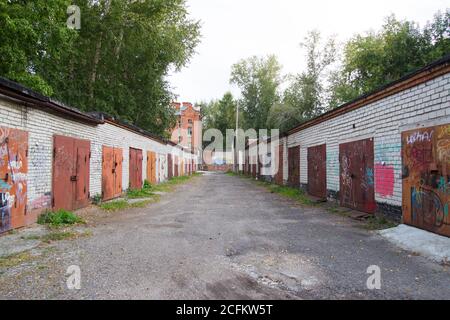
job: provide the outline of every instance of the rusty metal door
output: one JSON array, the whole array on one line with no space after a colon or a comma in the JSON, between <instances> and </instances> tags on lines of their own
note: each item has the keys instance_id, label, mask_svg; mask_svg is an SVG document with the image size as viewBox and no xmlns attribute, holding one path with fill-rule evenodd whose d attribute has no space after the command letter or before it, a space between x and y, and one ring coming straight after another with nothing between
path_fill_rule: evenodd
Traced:
<instances>
[{"instance_id":1,"label":"rusty metal door","mask_svg":"<svg viewBox=\"0 0 450 320\"><path fill-rule=\"evenodd\" d=\"M294 187L299 187L300 185L300 146L294 146L296 147L292 147L288 148L288 182L289 186Z\"/></svg>"},{"instance_id":2,"label":"rusty metal door","mask_svg":"<svg viewBox=\"0 0 450 320\"><path fill-rule=\"evenodd\" d=\"M156 155L154 152L148 151L147 154L147 179L150 183L155 184L156 184Z\"/></svg>"},{"instance_id":3,"label":"rusty metal door","mask_svg":"<svg viewBox=\"0 0 450 320\"><path fill-rule=\"evenodd\" d=\"M117 197L122 194L122 166L123 156L122 149L118 148L103 146L102 167L102 200L109 200Z\"/></svg>"},{"instance_id":4,"label":"rusty metal door","mask_svg":"<svg viewBox=\"0 0 450 320\"><path fill-rule=\"evenodd\" d=\"M74 202L75 185L74 184L76 178L75 173L76 162L75 157L75 146L73 138L55 135L54 138L53 163L53 172L52 187L53 193L52 206L55 210L60 209L73 210Z\"/></svg>"},{"instance_id":5,"label":"rusty metal door","mask_svg":"<svg viewBox=\"0 0 450 320\"><path fill-rule=\"evenodd\" d=\"M0 233L16 228L21 227L25 225L25 221L27 198L28 149L28 133L22 130L0 127Z\"/></svg>"},{"instance_id":6,"label":"rusty metal door","mask_svg":"<svg viewBox=\"0 0 450 320\"><path fill-rule=\"evenodd\" d=\"M173 176L173 167L172 154L168 154L168 179L171 179Z\"/></svg>"},{"instance_id":7,"label":"rusty metal door","mask_svg":"<svg viewBox=\"0 0 450 320\"><path fill-rule=\"evenodd\" d=\"M102 151L103 155L102 156L102 200L109 200L115 197L115 186L114 164L115 160L114 153L114 148L105 146L103 146Z\"/></svg>"},{"instance_id":8,"label":"rusty metal door","mask_svg":"<svg viewBox=\"0 0 450 320\"><path fill-rule=\"evenodd\" d=\"M308 193L316 197L326 199L327 194L326 189L326 144L310 147L309 147L307 152L308 178Z\"/></svg>"},{"instance_id":9,"label":"rusty metal door","mask_svg":"<svg viewBox=\"0 0 450 320\"><path fill-rule=\"evenodd\" d=\"M114 167L115 165L114 172L114 197L118 197L121 196L122 192L122 180L123 168L122 170L123 162L123 150L120 148L114 148Z\"/></svg>"},{"instance_id":10,"label":"rusty metal door","mask_svg":"<svg viewBox=\"0 0 450 320\"><path fill-rule=\"evenodd\" d=\"M402 177L403 193L402 200L403 222L407 224L439 234L450 237L450 220L449 216L450 194L450 124L438 126L418 129L402 133Z\"/></svg>"},{"instance_id":11,"label":"rusty metal door","mask_svg":"<svg viewBox=\"0 0 450 320\"><path fill-rule=\"evenodd\" d=\"M88 205L90 196L89 191L90 161L90 141L62 136L54 135L53 166L53 175L52 184L53 194L52 205L53 209L59 209L74 210Z\"/></svg>"},{"instance_id":12,"label":"rusty metal door","mask_svg":"<svg viewBox=\"0 0 450 320\"><path fill-rule=\"evenodd\" d=\"M277 146L278 152L276 152L277 158L277 171L274 177L274 179L275 183L279 185L283 185L283 144L281 143Z\"/></svg>"},{"instance_id":13,"label":"rusty metal door","mask_svg":"<svg viewBox=\"0 0 450 320\"><path fill-rule=\"evenodd\" d=\"M374 155L373 138L341 144L339 146L340 176L340 201L341 205L357 210L368 213L374 213L376 209L374 186Z\"/></svg>"},{"instance_id":14,"label":"rusty metal door","mask_svg":"<svg viewBox=\"0 0 450 320\"><path fill-rule=\"evenodd\" d=\"M178 177L179 173L178 166L179 166L178 161L179 161L177 156L174 156L174 163L175 161L174 170L174 176L177 177Z\"/></svg>"},{"instance_id":15,"label":"rusty metal door","mask_svg":"<svg viewBox=\"0 0 450 320\"><path fill-rule=\"evenodd\" d=\"M130 148L130 161L129 165L130 187L132 189L138 189L142 188L142 163L143 157L142 150L133 148Z\"/></svg>"},{"instance_id":16,"label":"rusty metal door","mask_svg":"<svg viewBox=\"0 0 450 320\"><path fill-rule=\"evenodd\" d=\"M89 203L90 192L89 188L90 168L90 142L76 139L75 144L76 151L77 155L76 162L76 171L75 173L76 177L75 188L76 192L75 197L74 209L78 209L87 206Z\"/></svg>"}]
</instances>

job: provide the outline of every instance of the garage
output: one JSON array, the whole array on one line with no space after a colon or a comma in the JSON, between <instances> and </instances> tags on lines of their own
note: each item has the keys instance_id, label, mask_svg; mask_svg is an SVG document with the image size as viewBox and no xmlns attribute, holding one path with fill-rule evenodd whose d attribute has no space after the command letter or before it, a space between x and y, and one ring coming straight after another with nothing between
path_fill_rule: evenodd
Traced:
<instances>
[{"instance_id":1,"label":"garage","mask_svg":"<svg viewBox=\"0 0 450 320\"><path fill-rule=\"evenodd\" d=\"M276 174L274 175L274 179L275 183L279 185L283 185L283 145L284 144L280 143L277 148L276 152L277 156L277 161L275 161L277 168Z\"/></svg>"},{"instance_id":2,"label":"garage","mask_svg":"<svg viewBox=\"0 0 450 320\"><path fill-rule=\"evenodd\" d=\"M341 205L349 208L368 213L374 213L376 209L374 190L374 149L373 138L368 139L339 144L340 181L340 201Z\"/></svg>"},{"instance_id":3,"label":"garage","mask_svg":"<svg viewBox=\"0 0 450 320\"><path fill-rule=\"evenodd\" d=\"M142 188L143 183L142 179L143 179L142 171L143 157L143 153L141 149L130 148L129 153L129 185L130 189L138 189Z\"/></svg>"},{"instance_id":4,"label":"garage","mask_svg":"<svg viewBox=\"0 0 450 320\"><path fill-rule=\"evenodd\" d=\"M442 235L450 236L450 220L449 216L450 190L450 124L418 129L402 133L402 184L403 190L402 205L403 219L404 223Z\"/></svg>"},{"instance_id":5,"label":"garage","mask_svg":"<svg viewBox=\"0 0 450 320\"><path fill-rule=\"evenodd\" d=\"M154 152L148 151L147 154L147 180L152 184L156 184L157 180L156 175L156 153Z\"/></svg>"},{"instance_id":6,"label":"garage","mask_svg":"<svg viewBox=\"0 0 450 320\"><path fill-rule=\"evenodd\" d=\"M289 186L294 187L299 187L300 183L300 146L294 146L296 147L292 147L288 148L288 182Z\"/></svg>"},{"instance_id":7,"label":"garage","mask_svg":"<svg viewBox=\"0 0 450 320\"><path fill-rule=\"evenodd\" d=\"M0 127L0 233L16 228L25 226L25 221L27 198L27 184L28 162L28 133L22 130Z\"/></svg>"},{"instance_id":8,"label":"garage","mask_svg":"<svg viewBox=\"0 0 450 320\"><path fill-rule=\"evenodd\" d=\"M308 193L313 196L323 199L326 199L327 195L326 184L326 146L324 143L323 145L313 146L308 148L307 151L308 178Z\"/></svg>"},{"instance_id":9,"label":"garage","mask_svg":"<svg viewBox=\"0 0 450 320\"><path fill-rule=\"evenodd\" d=\"M108 200L119 197L122 193L122 174L123 152L122 148L118 148L103 146L102 163L102 200Z\"/></svg>"},{"instance_id":10,"label":"garage","mask_svg":"<svg viewBox=\"0 0 450 320\"><path fill-rule=\"evenodd\" d=\"M54 135L53 166L53 173L52 186L53 192L52 205L54 209L75 210L84 207L88 205L90 196L89 187L90 163L90 141L64 136Z\"/></svg>"}]
</instances>

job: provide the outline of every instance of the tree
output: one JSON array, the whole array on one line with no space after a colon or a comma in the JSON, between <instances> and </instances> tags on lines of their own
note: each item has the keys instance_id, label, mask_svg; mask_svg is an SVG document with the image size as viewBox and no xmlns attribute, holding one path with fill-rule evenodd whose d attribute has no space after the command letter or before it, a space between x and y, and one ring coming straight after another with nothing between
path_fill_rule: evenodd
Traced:
<instances>
[{"instance_id":1,"label":"tree","mask_svg":"<svg viewBox=\"0 0 450 320\"><path fill-rule=\"evenodd\" d=\"M434 17L433 23L429 23L422 29L414 21L399 21L393 15L387 18L385 23L379 32L370 32L363 35L357 35L347 42L344 49L342 67L332 75L332 93L329 104L334 107L364 94L372 91L383 85L400 78L408 73L450 53L450 11L448 10L444 13L438 12Z\"/></svg>"},{"instance_id":2,"label":"tree","mask_svg":"<svg viewBox=\"0 0 450 320\"><path fill-rule=\"evenodd\" d=\"M66 10L71 1L67 0L27 1L18 1L0 0L0 75L7 78L17 81L46 95L52 95L54 90L52 85L39 71L47 67L53 69L60 65L77 37L77 32L66 27Z\"/></svg>"},{"instance_id":3,"label":"tree","mask_svg":"<svg viewBox=\"0 0 450 320\"><path fill-rule=\"evenodd\" d=\"M328 69L336 59L336 49L333 37L329 39L322 45L321 38L319 31L310 31L301 45L306 49L307 70L297 75L290 77L290 84L284 92L281 104L277 103L273 105L270 111L268 122L268 126L278 128L283 131L293 127L303 121L307 120L324 112L327 108L326 102L327 96L327 90L326 81Z\"/></svg>"},{"instance_id":4,"label":"tree","mask_svg":"<svg viewBox=\"0 0 450 320\"><path fill-rule=\"evenodd\" d=\"M20 49L13 52L11 57L20 57L20 51L31 52L26 59L19 59L29 63L16 63L17 74L39 79L49 87L45 91L38 85L32 87L46 94L53 92L53 97L82 110L89 111L97 110L106 112L158 134L165 134L175 123L174 111L170 106L173 96L166 78L169 71L173 69L178 70L187 64L200 38L199 23L188 18L185 0L145 0L141 1L85 0L64 1L60 0L42 1L11 1L1 0L3 21L9 22L11 16L31 30L36 25L44 24L42 28L35 29L35 37L20 39L15 46ZM81 8L81 29L76 32L67 28L65 12L68 4L75 4ZM6 44L15 35L12 28L8 33L0 31L0 52L11 51ZM3 70L8 64L1 60L0 65L1 74L21 82L20 77L8 70ZM46 25L55 26L47 31ZM33 5L29 3L42 3L42 5ZM35 50L43 54L34 54Z\"/></svg>"},{"instance_id":5,"label":"tree","mask_svg":"<svg viewBox=\"0 0 450 320\"><path fill-rule=\"evenodd\" d=\"M242 97L240 104L244 121L244 129L252 128L256 130L266 128L270 107L280 100L278 89L282 81L281 74L281 66L278 62L275 56L271 55L263 58L253 57L240 61L232 66L231 77L230 82L238 86L241 91Z\"/></svg>"},{"instance_id":6,"label":"tree","mask_svg":"<svg viewBox=\"0 0 450 320\"><path fill-rule=\"evenodd\" d=\"M224 138L224 143L226 136L226 130L235 128L237 102L231 93L227 92L220 100L214 100L204 105L202 109L203 115L203 126L204 130L211 129L218 129L222 134Z\"/></svg>"}]
</instances>

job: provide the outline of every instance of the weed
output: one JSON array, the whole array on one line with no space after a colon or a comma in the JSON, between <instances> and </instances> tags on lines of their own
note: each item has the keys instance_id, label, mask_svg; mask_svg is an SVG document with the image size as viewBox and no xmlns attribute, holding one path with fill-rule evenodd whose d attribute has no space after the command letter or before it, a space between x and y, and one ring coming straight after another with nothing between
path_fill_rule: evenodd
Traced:
<instances>
[{"instance_id":1,"label":"weed","mask_svg":"<svg viewBox=\"0 0 450 320\"><path fill-rule=\"evenodd\" d=\"M31 260L34 257L27 251L23 252L10 255L4 257L0 257L0 268L9 268L20 265L21 264Z\"/></svg>"},{"instance_id":2,"label":"weed","mask_svg":"<svg viewBox=\"0 0 450 320\"><path fill-rule=\"evenodd\" d=\"M102 197L101 194L97 194L93 196L92 199L92 203L95 205L100 205L102 201Z\"/></svg>"},{"instance_id":3,"label":"weed","mask_svg":"<svg viewBox=\"0 0 450 320\"><path fill-rule=\"evenodd\" d=\"M116 200L118 201L114 201L100 204L100 208L103 210L112 212L122 210L128 208L129 204L126 200Z\"/></svg>"},{"instance_id":4,"label":"weed","mask_svg":"<svg viewBox=\"0 0 450 320\"><path fill-rule=\"evenodd\" d=\"M369 230L381 230L395 227L399 224L397 223L392 221L382 216L381 217L377 216L372 216L366 219L364 225L363 223L362 228Z\"/></svg>"},{"instance_id":5,"label":"weed","mask_svg":"<svg viewBox=\"0 0 450 320\"><path fill-rule=\"evenodd\" d=\"M39 216L38 221L39 224L47 224L51 226L56 227L81 223L84 223L84 221L73 213L72 212L61 209L55 212L51 211L49 211Z\"/></svg>"},{"instance_id":6,"label":"weed","mask_svg":"<svg viewBox=\"0 0 450 320\"><path fill-rule=\"evenodd\" d=\"M145 187L141 189L129 189L127 192L127 198L131 199L135 199L151 197L153 194L153 192L151 192L150 188L147 187L146 189Z\"/></svg>"},{"instance_id":7,"label":"weed","mask_svg":"<svg viewBox=\"0 0 450 320\"><path fill-rule=\"evenodd\" d=\"M53 241L57 241L73 239L77 237L79 235L75 232L67 231L64 231L60 232L52 232L45 235L41 237L41 240L44 242L49 243Z\"/></svg>"}]
</instances>

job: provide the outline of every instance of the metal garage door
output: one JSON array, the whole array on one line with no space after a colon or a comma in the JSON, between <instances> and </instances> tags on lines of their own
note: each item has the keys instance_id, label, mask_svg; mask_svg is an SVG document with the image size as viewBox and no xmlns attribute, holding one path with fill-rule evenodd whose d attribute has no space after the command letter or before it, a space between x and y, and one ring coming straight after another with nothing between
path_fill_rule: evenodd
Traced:
<instances>
[{"instance_id":1,"label":"metal garage door","mask_svg":"<svg viewBox=\"0 0 450 320\"><path fill-rule=\"evenodd\" d=\"M133 148L130 148L130 152L129 159L130 157L129 166L129 185L131 189L138 189L142 188L142 167L143 155L142 150Z\"/></svg>"},{"instance_id":2,"label":"metal garage door","mask_svg":"<svg viewBox=\"0 0 450 320\"><path fill-rule=\"evenodd\" d=\"M54 135L53 177L52 181L53 189L53 194L52 205L54 209L60 209L73 210L81 208L88 205L90 196L89 187L90 165L90 141L69 137Z\"/></svg>"},{"instance_id":3,"label":"metal garage door","mask_svg":"<svg viewBox=\"0 0 450 320\"><path fill-rule=\"evenodd\" d=\"M277 163L277 171L274 177L274 179L275 183L279 185L283 185L283 145L284 144L280 143L277 148L278 149L276 153L278 155L276 163Z\"/></svg>"},{"instance_id":4,"label":"metal garage door","mask_svg":"<svg viewBox=\"0 0 450 320\"><path fill-rule=\"evenodd\" d=\"M326 189L326 144L310 147L308 149L307 159L308 163L308 193L316 197L326 199L327 194Z\"/></svg>"},{"instance_id":5,"label":"metal garage door","mask_svg":"<svg viewBox=\"0 0 450 320\"><path fill-rule=\"evenodd\" d=\"M7 231L11 229L21 227L25 225L25 220L27 197L28 150L28 133L21 130L0 127L0 233Z\"/></svg>"},{"instance_id":6,"label":"metal garage door","mask_svg":"<svg viewBox=\"0 0 450 320\"><path fill-rule=\"evenodd\" d=\"M121 195L122 191L122 169L123 153L122 149L118 148L103 146L102 167L102 196L103 200L107 200L112 199Z\"/></svg>"},{"instance_id":7,"label":"metal garage door","mask_svg":"<svg viewBox=\"0 0 450 320\"><path fill-rule=\"evenodd\" d=\"M376 207L374 192L374 157L373 138L369 139L340 144L339 147L340 173L340 199L341 205L364 212L371 213L375 213Z\"/></svg>"},{"instance_id":8,"label":"metal garage door","mask_svg":"<svg viewBox=\"0 0 450 320\"><path fill-rule=\"evenodd\" d=\"M294 147L288 148L288 184L293 187L299 187L300 183L300 146L296 146Z\"/></svg>"},{"instance_id":9,"label":"metal garage door","mask_svg":"<svg viewBox=\"0 0 450 320\"><path fill-rule=\"evenodd\" d=\"M403 221L408 224L446 236L450 236L450 220L449 216L450 190L450 124L427 128L423 128L402 133L402 171L403 197L402 201L403 217Z\"/></svg>"},{"instance_id":10,"label":"metal garage door","mask_svg":"<svg viewBox=\"0 0 450 320\"><path fill-rule=\"evenodd\" d=\"M168 154L168 179L171 179L173 176L173 164L172 155L170 154Z\"/></svg>"},{"instance_id":11,"label":"metal garage door","mask_svg":"<svg viewBox=\"0 0 450 320\"><path fill-rule=\"evenodd\" d=\"M156 176L156 153L149 151L147 153L147 179L150 183L155 184L156 184L157 181Z\"/></svg>"}]
</instances>

